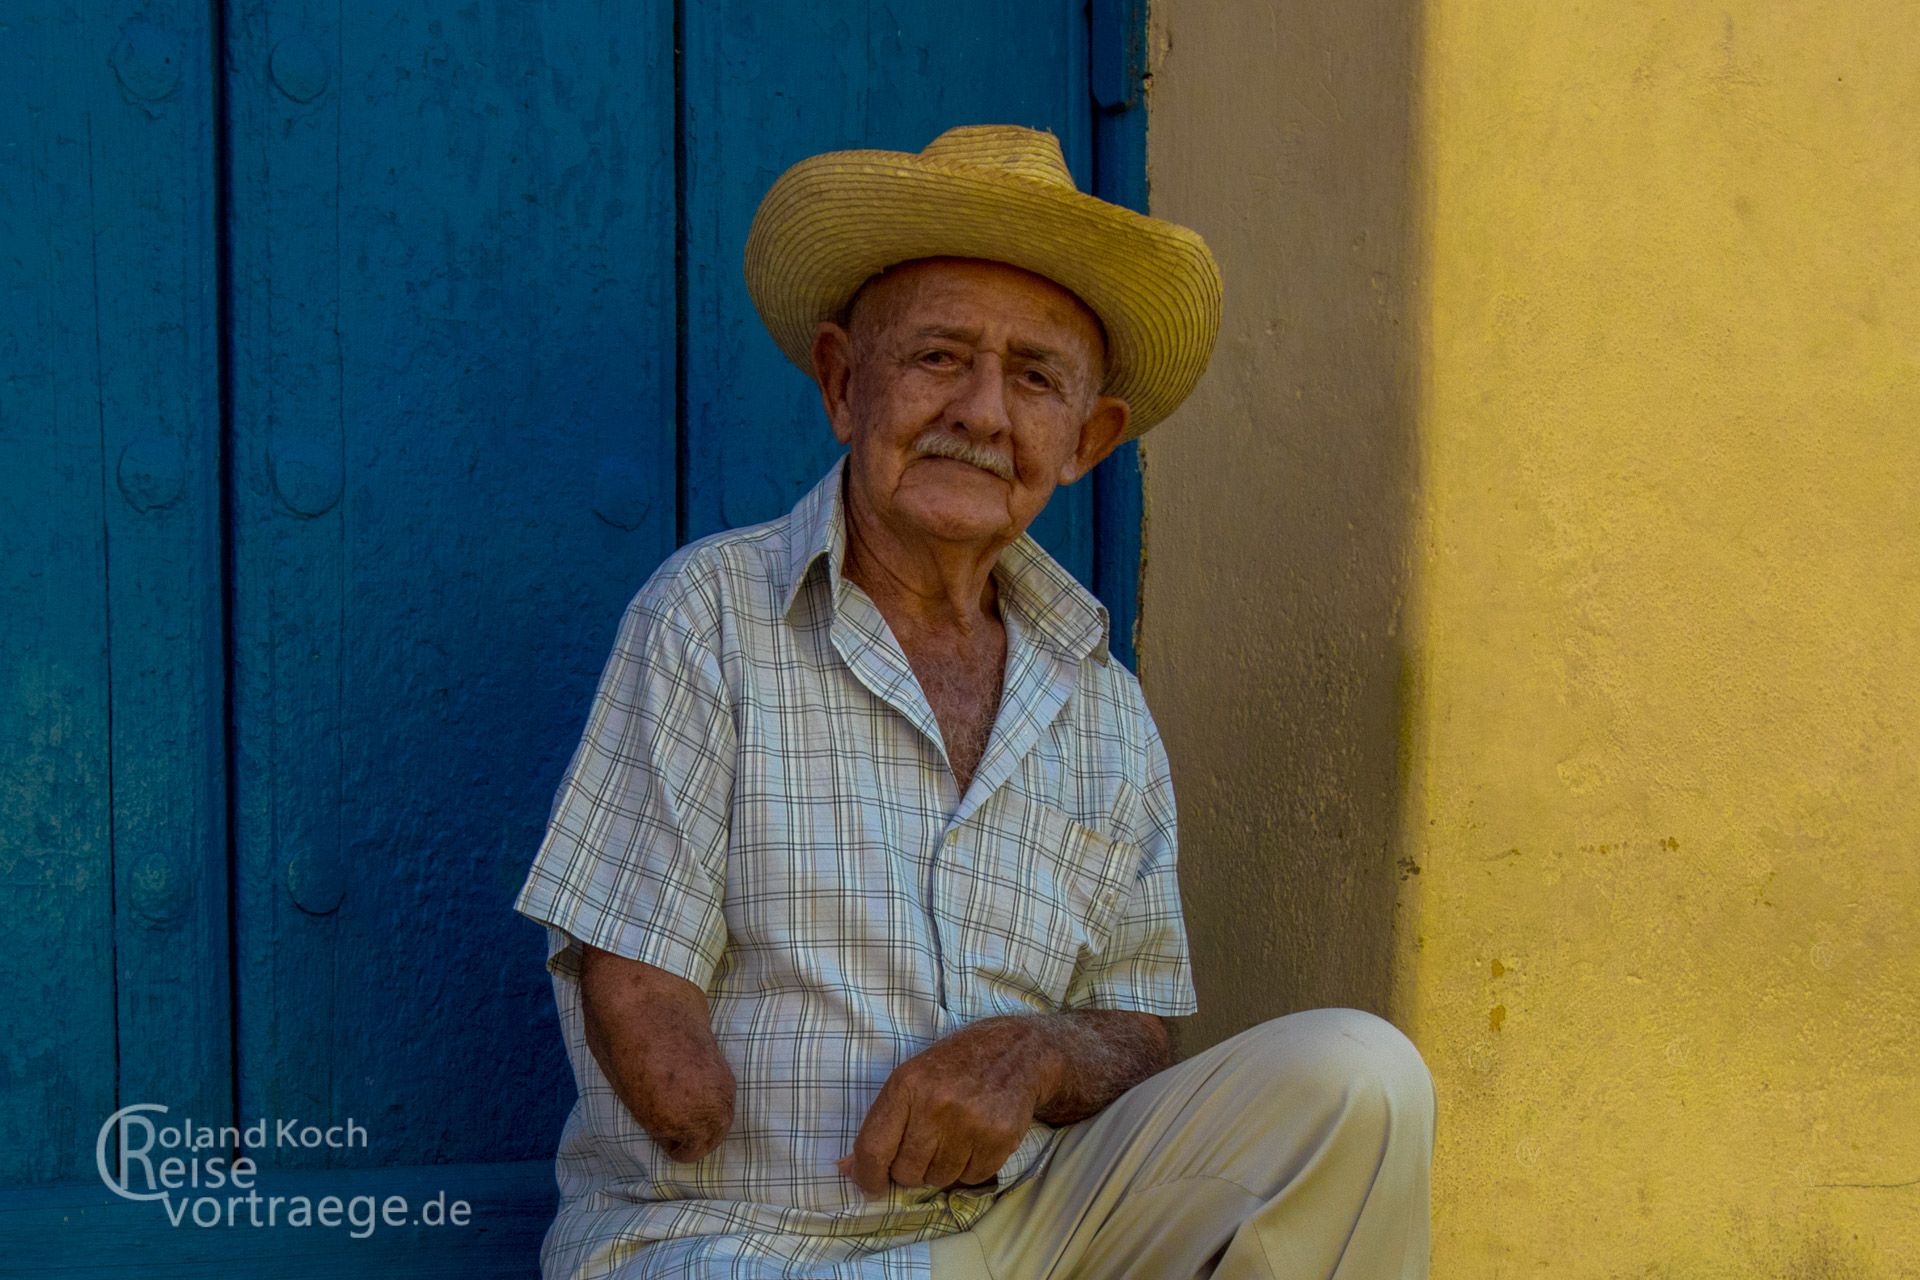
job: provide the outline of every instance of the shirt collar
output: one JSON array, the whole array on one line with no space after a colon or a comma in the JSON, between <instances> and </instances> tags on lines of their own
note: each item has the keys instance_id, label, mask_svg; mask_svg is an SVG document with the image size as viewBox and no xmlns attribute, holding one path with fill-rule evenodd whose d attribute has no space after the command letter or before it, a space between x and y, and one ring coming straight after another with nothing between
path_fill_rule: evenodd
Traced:
<instances>
[{"instance_id":1,"label":"shirt collar","mask_svg":"<svg viewBox=\"0 0 1920 1280\"><path fill-rule=\"evenodd\" d=\"M1105 607L1026 533L1003 551L994 570L999 580L1003 607L1016 611L1041 642L1075 663L1091 654L1103 663L1109 661L1110 615ZM779 564L786 578L777 584L784 614L788 614L816 562L826 559L830 599L837 605L840 596L846 540L842 485L847 458L843 453L826 475L794 506L787 519L785 555Z\"/></svg>"}]
</instances>

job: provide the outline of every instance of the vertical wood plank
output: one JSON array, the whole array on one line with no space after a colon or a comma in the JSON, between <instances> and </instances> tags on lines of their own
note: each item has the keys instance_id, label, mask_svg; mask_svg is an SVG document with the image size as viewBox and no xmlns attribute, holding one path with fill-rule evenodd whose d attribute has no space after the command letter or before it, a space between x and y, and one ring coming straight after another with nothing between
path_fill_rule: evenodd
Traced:
<instances>
[{"instance_id":1,"label":"vertical wood plank","mask_svg":"<svg viewBox=\"0 0 1920 1280\"><path fill-rule=\"evenodd\" d=\"M112 992L112 889L104 477L92 254L88 78L91 47L75 35L90 25L69 5L44 7L0 29L0 59L21 71L1 86L0 149L10 179L0 183L0 251L7 255L9 287L0 290L0 472L0 586L15 605L0 615L7 661L0 665L0 761L0 882L0 920L14 941L1 958L8 997L0 1005L6 1069L0 1096L0 1174L10 1185L74 1176L114 1098L115 1015Z\"/></svg>"},{"instance_id":2,"label":"vertical wood plank","mask_svg":"<svg viewBox=\"0 0 1920 1280\"><path fill-rule=\"evenodd\" d=\"M1148 118L1146 87L1147 0L1091 0L1090 29L1093 92L1094 194L1145 214L1150 211L1146 154ZM1138 442L1126 444L1105 460L1092 476L1096 536L1093 588L1109 609L1112 620L1111 652L1130 668L1137 668L1135 633L1138 618L1143 546L1144 500Z\"/></svg>"},{"instance_id":3,"label":"vertical wood plank","mask_svg":"<svg viewBox=\"0 0 1920 1280\"><path fill-rule=\"evenodd\" d=\"M308 1153L314 1164L524 1159L550 1155L571 1090L541 962L543 940L509 911L626 600L673 543L675 481L671 7L666 3L472 6L439 0L401 7L305 0L231 0L228 23L233 155L237 802L241 1111L361 1121L371 1149Z\"/></svg>"},{"instance_id":4,"label":"vertical wood plank","mask_svg":"<svg viewBox=\"0 0 1920 1280\"><path fill-rule=\"evenodd\" d=\"M870 0L821 6L770 6L746 0L688 4L684 20L688 349L686 361L686 533L689 537L781 515L838 453L811 382L780 355L753 310L740 268L747 230L759 199L786 166L822 150L864 147L917 151L944 129L966 123L1014 123L1056 132L1079 187L1091 190L1091 132L1085 8L1064 0L1046 5L997 0L960 7ZM1082 581L1092 581L1092 486L1084 482L1056 494L1032 531Z\"/></svg>"},{"instance_id":5,"label":"vertical wood plank","mask_svg":"<svg viewBox=\"0 0 1920 1280\"><path fill-rule=\"evenodd\" d=\"M206 6L168 1L95 6L34 2L0 22L0 149L0 249L7 261L0 305L0 588L6 600L1 698L0 915L10 939L0 1030L7 1044L0 1181L92 1177L94 1135L117 1103L148 1100L214 1124L230 1115L224 762L211 79Z\"/></svg>"},{"instance_id":6,"label":"vertical wood plank","mask_svg":"<svg viewBox=\"0 0 1920 1280\"><path fill-rule=\"evenodd\" d=\"M342 787L340 615L344 602L341 512L345 443L340 391L338 89L334 24L323 6L288 6L275 18L264 4L229 9L231 334L234 364L231 442L235 747L234 802L238 1083L242 1115L336 1123L332 1094L340 933L336 911L348 886L340 829Z\"/></svg>"},{"instance_id":7,"label":"vertical wood plank","mask_svg":"<svg viewBox=\"0 0 1920 1280\"><path fill-rule=\"evenodd\" d=\"M225 736L224 583L219 479L221 422L218 394L211 10L204 0L128 1L116 4L115 101L94 116L97 249L104 398L115 410L102 421L115 482L107 489L112 667L116 978L120 1104L153 1101L200 1120L223 1120L232 1112Z\"/></svg>"}]
</instances>

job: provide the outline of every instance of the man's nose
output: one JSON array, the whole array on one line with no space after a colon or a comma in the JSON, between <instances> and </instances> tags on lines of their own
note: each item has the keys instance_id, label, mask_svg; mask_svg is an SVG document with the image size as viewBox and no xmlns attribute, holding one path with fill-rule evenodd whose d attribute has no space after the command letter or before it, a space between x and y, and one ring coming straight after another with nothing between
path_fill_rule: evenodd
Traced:
<instances>
[{"instance_id":1,"label":"man's nose","mask_svg":"<svg viewBox=\"0 0 1920 1280\"><path fill-rule=\"evenodd\" d=\"M975 359L949 407L950 419L976 437L989 438L1010 432L1011 426L1003 363L996 354L982 354Z\"/></svg>"}]
</instances>

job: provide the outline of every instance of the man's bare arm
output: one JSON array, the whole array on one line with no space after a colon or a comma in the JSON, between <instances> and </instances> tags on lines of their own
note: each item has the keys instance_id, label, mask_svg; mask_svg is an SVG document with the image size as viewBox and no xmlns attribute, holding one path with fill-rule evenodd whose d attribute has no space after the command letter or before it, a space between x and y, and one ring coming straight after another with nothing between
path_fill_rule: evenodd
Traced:
<instances>
[{"instance_id":1,"label":"man's bare arm","mask_svg":"<svg viewBox=\"0 0 1920 1280\"><path fill-rule=\"evenodd\" d=\"M875 1100L843 1168L869 1195L881 1194L889 1181L905 1186L946 1186L987 1181L996 1174L1034 1120L1067 1125L1095 1114L1128 1089L1173 1063L1172 1037L1165 1023L1154 1015L1125 1011L1088 1010L1063 1013L995 1017L962 1028L896 1068Z\"/></svg>"},{"instance_id":2,"label":"man's bare arm","mask_svg":"<svg viewBox=\"0 0 1920 1280\"><path fill-rule=\"evenodd\" d=\"M1174 1046L1171 1028L1158 1016L1125 1011L1090 1010L1068 1013L1030 1016L1011 1020L1039 1023L1060 1058L1059 1068L1034 1117L1051 1125L1067 1125L1093 1116L1128 1089L1173 1064Z\"/></svg>"},{"instance_id":3,"label":"man's bare arm","mask_svg":"<svg viewBox=\"0 0 1920 1280\"><path fill-rule=\"evenodd\" d=\"M642 1128L674 1161L691 1162L711 1152L728 1132L733 1120L735 1079L713 1036L707 999L700 987L663 969L585 946L580 976L586 1043L612 1087Z\"/></svg>"}]
</instances>

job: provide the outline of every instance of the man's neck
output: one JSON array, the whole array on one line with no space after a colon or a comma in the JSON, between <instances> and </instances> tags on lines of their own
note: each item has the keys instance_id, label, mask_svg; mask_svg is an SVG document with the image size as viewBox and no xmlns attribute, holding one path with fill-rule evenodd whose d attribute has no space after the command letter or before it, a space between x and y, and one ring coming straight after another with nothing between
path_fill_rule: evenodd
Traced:
<instances>
[{"instance_id":1,"label":"man's neck","mask_svg":"<svg viewBox=\"0 0 1920 1280\"><path fill-rule=\"evenodd\" d=\"M964 795L985 752L1000 708L1008 635L1000 617L997 585L992 571L1001 547L993 547L990 554L952 554L945 545L930 548L872 535L878 521L863 520L854 503L846 504L846 551L841 568L842 576L866 590L902 649L934 714L958 792Z\"/></svg>"},{"instance_id":2,"label":"man's neck","mask_svg":"<svg viewBox=\"0 0 1920 1280\"><path fill-rule=\"evenodd\" d=\"M841 574L867 592L898 635L943 636L963 644L981 635L999 635L998 592L993 570L1004 545L938 544L909 544L891 534L880 520L865 511L850 491L845 506L846 549Z\"/></svg>"}]
</instances>

